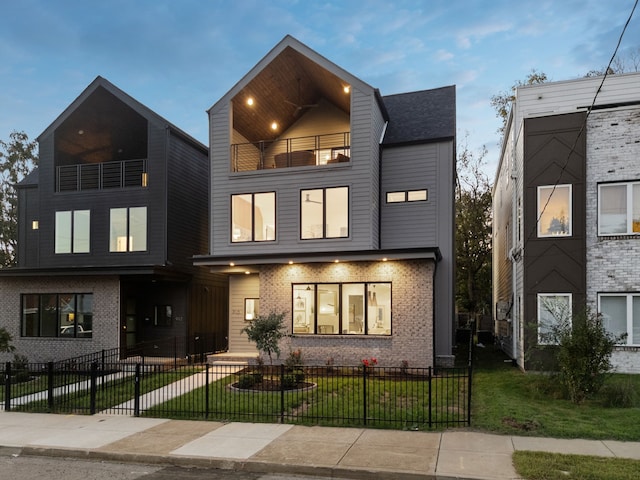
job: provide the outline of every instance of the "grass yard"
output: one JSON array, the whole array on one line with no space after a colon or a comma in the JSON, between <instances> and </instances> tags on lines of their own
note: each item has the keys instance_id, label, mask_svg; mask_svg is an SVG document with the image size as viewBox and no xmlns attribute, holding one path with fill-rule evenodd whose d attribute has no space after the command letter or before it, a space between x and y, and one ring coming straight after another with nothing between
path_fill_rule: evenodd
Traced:
<instances>
[{"instance_id":1,"label":"grass yard","mask_svg":"<svg viewBox=\"0 0 640 480\"><path fill-rule=\"evenodd\" d=\"M475 348L472 411L472 428L503 434L523 435L564 438L605 439L640 442L640 375L612 375L607 381L607 385L619 384L624 385L627 391L636 391L633 406L628 408L606 407L608 396L603 393L576 405L563 398L558 385L546 375L534 373L523 373L509 361L505 354L490 344L485 348Z\"/></svg>"},{"instance_id":2,"label":"grass yard","mask_svg":"<svg viewBox=\"0 0 640 480\"><path fill-rule=\"evenodd\" d=\"M640 476L640 461L627 459L595 457L591 456L555 454L539 452L518 451L513 453L513 461L516 470L521 477L528 480L569 480L573 479L580 480L637 480Z\"/></svg>"}]
</instances>

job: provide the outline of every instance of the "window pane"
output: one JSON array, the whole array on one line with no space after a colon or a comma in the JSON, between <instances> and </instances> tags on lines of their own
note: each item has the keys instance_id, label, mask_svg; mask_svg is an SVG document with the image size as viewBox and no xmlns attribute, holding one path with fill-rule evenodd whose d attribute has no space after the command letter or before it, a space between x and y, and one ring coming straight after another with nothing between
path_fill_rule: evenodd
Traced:
<instances>
[{"instance_id":1,"label":"window pane","mask_svg":"<svg viewBox=\"0 0 640 480\"><path fill-rule=\"evenodd\" d=\"M71 253L71 233L72 229L71 222L71 211L60 211L55 214L55 254L66 253Z\"/></svg>"},{"instance_id":2,"label":"window pane","mask_svg":"<svg viewBox=\"0 0 640 480\"><path fill-rule=\"evenodd\" d=\"M553 186L538 188L538 215L539 219L538 228L538 232L539 236L566 236L571 235L571 189L570 185L559 185L554 188Z\"/></svg>"},{"instance_id":3,"label":"window pane","mask_svg":"<svg viewBox=\"0 0 640 480\"><path fill-rule=\"evenodd\" d=\"M621 234L627 232L627 197L626 199L627 186L623 184L619 185L601 185L599 191L600 195L599 200L599 234Z\"/></svg>"},{"instance_id":4,"label":"window pane","mask_svg":"<svg viewBox=\"0 0 640 480\"><path fill-rule=\"evenodd\" d=\"M633 296L632 303L632 322L631 343L635 345L640 345L640 296Z\"/></svg>"},{"instance_id":5,"label":"window pane","mask_svg":"<svg viewBox=\"0 0 640 480\"><path fill-rule=\"evenodd\" d=\"M82 210L80 211L74 211L73 232L73 253L89 253L90 249L90 210Z\"/></svg>"},{"instance_id":6,"label":"window pane","mask_svg":"<svg viewBox=\"0 0 640 480\"><path fill-rule=\"evenodd\" d=\"M127 251L127 208L115 208L110 210L110 252L123 252Z\"/></svg>"},{"instance_id":7,"label":"window pane","mask_svg":"<svg viewBox=\"0 0 640 480\"><path fill-rule=\"evenodd\" d=\"M323 284L317 286L318 292L318 316L317 321L319 334L330 334L339 333L339 294L339 285L335 284Z\"/></svg>"},{"instance_id":8,"label":"window pane","mask_svg":"<svg viewBox=\"0 0 640 480\"><path fill-rule=\"evenodd\" d=\"M22 329L21 336L39 336L40 331L39 320L39 295L33 294L22 295Z\"/></svg>"},{"instance_id":9,"label":"window pane","mask_svg":"<svg viewBox=\"0 0 640 480\"><path fill-rule=\"evenodd\" d=\"M312 284L300 284L294 285L292 302L293 308L293 333L298 334L315 333L314 326L315 298L315 286Z\"/></svg>"},{"instance_id":10,"label":"window pane","mask_svg":"<svg viewBox=\"0 0 640 480\"><path fill-rule=\"evenodd\" d=\"M391 284L385 283L379 283L377 284L369 284L367 293L368 305L368 333L378 335L391 335Z\"/></svg>"},{"instance_id":11,"label":"window pane","mask_svg":"<svg viewBox=\"0 0 640 480\"><path fill-rule=\"evenodd\" d=\"M408 194L408 200L409 202L416 201L426 201L427 199L427 190L417 190L415 191L409 191Z\"/></svg>"},{"instance_id":12,"label":"window pane","mask_svg":"<svg viewBox=\"0 0 640 480\"><path fill-rule=\"evenodd\" d=\"M40 298L41 329L40 336L45 337L54 337L58 336L58 325L57 302L57 295L51 294L53 295L41 295Z\"/></svg>"},{"instance_id":13,"label":"window pane","mask_svg":"<svg viewBox=\"0 0 640 480\"><path fill-rule=\"evenodd\" d=\"M387 200L386 198L387 203L394 203L405 202L406 196L405 192L403 191L401 192L388 192L387 195Z\"/></svg>"},{"instance_id":14,"label":"window pane","mask_svg":"<svg viewBox=\"0 0 640 480\"><path fill-rule=\"evenodd\" d=\"M326 238L333 238L348 237L348 187L340 187L326 189Z\"/></svg>"},{"instance_id":15,"label":"window pane","mask_svg":"<svg viewBox=\"0 0 640 480\"><path fill-rule=\"evenodd\" d=\"M268 241L275 240L275 193L271 192L267 193L254 194L254 214L255 224L254 241Z\"/></svg>"},{"instance_id":16,"label":"window pane","mask_svg":"<svg viewBox=\"0 0 640 480\"><path fill-rule=\"evenodd\" d=\"M323 207L324 201L322 188L314 190L301 190L301 239L323 238Z\"/></svg>"},{"instance_id":17,"label":"window pane","mask_svg":"<svg viewBox=\"0 0 640 480\"><path fill-rule=\"evenodd\" d=\"M76 297L76 329L78 337L92 337L92 320L93 316L92 312L93 306L93 294L78 294Z\"/></svg>"},{"instance_id":18,"label":"window pane","mask_svg":"<svg viewBox=\"0 0 640 480\"><path fill-rule=\"evenodd\" d=\"M252 223L252 210L251 197L250 193L245 195L232 195L232 242L242 242L251 241Z\"/></svg>"},{"instance_id":19,"label":"window pane","mask_svg":"<svg viewBox=\"0 0 640 480\"><path fill-rule=\"evenodd\" d=\"M134 207L129 209L129 251L147 251L147 207Z\"/></svg>"},{"instance_id":20,"label":"window pane","mask_svg":"<svg viewBox=\"0 0 640 480\"><path fill-rule=\"evenodd\" d=\"M567 294L552 295L546 294L538 294L538 342L541 344L551 344L555 343L554 333L556 328L571 321L571 296Z\"/></svg>"},{"instance_id":21,"label":"window pane","mask_svg":"<svg viewBox=\"0 0 640 480\"><path fill-rule=\"evenodd\" d=\"M618 336L627 332L627 296L618 296L602 295L600 298L600 311L605 329L614 335Z\"/></svg>"},{"instance_id":22,"label":"window pane","mask_svg":"<svg viewBox=\"0 0 640 480\"><path fill-rule=\"evenodd\" d=\"M75 295L71 294L61 294L59 297L59 308L58 310L59 314L60 336L71 337L75 337Z\"/></svg>"},{"instance_id":23,"label":"window pane","mask_svg":"<svg viewBox=\"0 0 640 480\"><path fill-rule=\"evenodd\" d=\"M640 184L634 184L632 188L633 210L632 215L632 233L640 233Z\"/></svg>"},{"instance_id":24,"label":"window pane","mask_svg":"<svg viewBox=\"0 0 640 480\"><path fill-rule=\"evenodd\" d=\"M342 290L342 309L343 329L342 333L355 334L365 334L365 307L364 284L344 284Z\"/></svg>"}]
</instances>

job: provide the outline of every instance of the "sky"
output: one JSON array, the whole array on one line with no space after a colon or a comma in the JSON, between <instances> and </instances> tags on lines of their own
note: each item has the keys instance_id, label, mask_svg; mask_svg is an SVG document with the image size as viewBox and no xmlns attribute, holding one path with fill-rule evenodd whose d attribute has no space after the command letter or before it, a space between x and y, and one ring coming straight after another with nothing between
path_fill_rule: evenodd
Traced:
<instances>
[{"instance_id":1,"label":"sky","mask_svg":"<svg viewBox=\"0 0 640 480\"><path fill-rule=\"evenodd\" d=\"M107 80L204 144L208 144L208 120L206 111L288 34L386 95L456 85L458 151L463 144L478 157L486 146L486 171L492 180L500 152L498 128L502 125L490 103L492 95L507 92L535 69L546 74L550 82L578 78L593 70L606 67L636 0L386 0L269 0L81 0L0 0L0 139L7 141L12 131L22 131L35 140L99 74ZM640 7L634 14L620 45L619 54L640 49Z\"/></svg>"}]
</instances>

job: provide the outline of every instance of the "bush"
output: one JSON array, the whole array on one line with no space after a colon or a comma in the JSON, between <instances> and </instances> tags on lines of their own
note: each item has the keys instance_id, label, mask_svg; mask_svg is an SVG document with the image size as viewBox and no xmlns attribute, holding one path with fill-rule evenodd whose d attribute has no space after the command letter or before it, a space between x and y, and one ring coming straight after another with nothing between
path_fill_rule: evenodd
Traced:
<instances>
[{"instance_id":1,"label":"bush","mask_svg":"<svg viewBox=\"0 0 640 480\"><path fill-rule=\"evenodd\" d=\"M605 329L601 316L586 311L581 314L574 315L572 321L560 321L551 327L548 338L557 344L555 356L559 369L558 378L566 389L569 399L574 403L579 404L589 396L597 393L603 386L606 378L612 369L610 359L614 346L624 337L616 337Z\"/></svg>"},{"instance_id":2,"label":"bush","mask_svg":"<svg viewBox=\"0 0 640 480\"><path fill-rule=\"evenodd\" d=\"M22 383L30 380L30 376L28 366L28 358L23 355L15 354L14 359L12 363L12 368L13 378L16 383Z\"/></svg>"},{"instance_id":3,"label":"bush","mask_svg":"<svg viewBox=\"0 0 640 480\"><path fill-rule=\"evenodd\" d=\"M0 327L0 352L13 352L15 349L11 343L12 341L12 337L4 327Z\"/></svg>"},{"instance_id":4,"label":"bush","mask_svg":"<svg viewBox=\"0 0 640 480\"><path fill-rule=\"evenodd\" d=\"M271 365L273 364L272 353L276 353L278 359L280 355L280 350L279 343L280 339L284 337L286 328L283 322L285 313L276 314L272 312L267 316L259 316L250 323L250 325L242 329L240 333L246 333L249 340L255 342L259 351L266 353L269 357Z\"/></svg>"},{"instance_id":5,"label":"bush","mask_svg":"<svg viewBox=\"0 0 640 480\"><path fill-rule=\"evenodd\" d=\"M257 372L252 372L254 373L249 373L241 375L237 383L237 387L243 389L248 389L252 387L257 384L262 382L262 374Z\"/></svg>"}]
</instances>

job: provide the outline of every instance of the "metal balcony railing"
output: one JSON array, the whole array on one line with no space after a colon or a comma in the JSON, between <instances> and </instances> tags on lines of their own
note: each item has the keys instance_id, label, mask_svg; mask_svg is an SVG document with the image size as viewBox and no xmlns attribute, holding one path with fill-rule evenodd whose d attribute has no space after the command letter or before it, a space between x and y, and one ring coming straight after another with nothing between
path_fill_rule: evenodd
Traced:
<instances>
[{"instance_id":1,"label":"metal balcony railing","mask_svg":"<svg viewBox=\"0 0 640 480\"><path fill-rule=\"evenodd\" d=\"M56 191L61 192L108 189L113 188L138 187L146 186L147 159L136 159L132 160L116 161L94 164L80 164L65 166L57 166L56 171Z\"/></svg>"},{"instance_id":2,"label":"metal balcony railing","mask_svg":"<svg viewBox=\"0 0 640 480\"><path fill-rule=\"evenodd\" d=\"M331 134L281 139L273 141L264 141L236 144L231 144L231 171L236 172L251 171L278 168L317 166L350 161L350 131Z\"/></svg>"}]
</instances>

